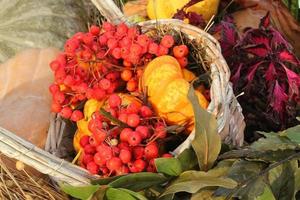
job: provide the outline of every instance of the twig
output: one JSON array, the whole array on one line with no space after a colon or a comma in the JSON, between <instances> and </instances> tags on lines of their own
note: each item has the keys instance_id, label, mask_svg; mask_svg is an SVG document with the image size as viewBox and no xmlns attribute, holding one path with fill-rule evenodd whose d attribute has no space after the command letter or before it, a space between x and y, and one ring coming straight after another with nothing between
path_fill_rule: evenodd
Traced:
<instances>
[{"instance_id":1,"label":"twig","mask_svg":"<svg viewBox=\"0 0 300 200\"><path fill-rule=\"evenodd\" d=\"M253 176L246 180L242 183L239 185L226 196L225 200L227 200L231 199L233 195L240 191L241 189L245 187L253 181L267 173L271 170L287 162L296 158L300 158L300 152L298 152L278 162L272 164L268 167L261 171L256 175Z\"/></svg>"}]
</instances>

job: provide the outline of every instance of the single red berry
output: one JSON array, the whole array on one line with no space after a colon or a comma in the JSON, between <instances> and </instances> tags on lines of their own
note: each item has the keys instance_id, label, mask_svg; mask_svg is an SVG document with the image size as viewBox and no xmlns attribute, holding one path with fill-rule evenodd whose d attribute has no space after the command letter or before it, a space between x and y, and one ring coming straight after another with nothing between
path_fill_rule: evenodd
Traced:
<instances>
[{"instance_id":1,"label":"single red berry","mask_svg":"<svg viewBox=\"0 0 300 200\"><path fill-rule=\"evenodd\" d=\"M82 39L84 44L88 46L91 46L92 45L94 40L94 36L90 33L86 33L83 37L83 39Z\"/></svg>"},{"instance_id":2,"label":"single red berry","mask_svg":"<svg viewBox=\"0 0 300 200\"><path fill-rule=\"evenodd\" d=\"M64 80L64 84L67 86L72 86L75 82L74 78L70 75L67 75Z\"/></svg>"},{"instance_id":3,"label":"single red berry","mask_svg":"<svg viewBox=\"0 0 300 200\"><path fill-rule=\"evenodd\" d=\"M148 159L157 158L159 155L159 150L157 145L154 141L153 143L149 144L145 147L145 151L144 153L146 158Z\"/></svg>"},{"instance_id":4,"label":"single red berry","mask_svg":"<svg viewBox=\"0 0 300 200\"><path fill-rule=\"evenodd\" d=\"M119 157L122 161L122 162L126 164L127 163L131 161L132 156L130 151L126 149L121 149L120 152Z\"/></svg>"},{"instance_id":5,"label":"single red berry","mask_svg":"<svg viewBox=\"0 0 300 200\"><path fill-rule=\"evenodd\" d=\"M125 113L120 113L118 117L119 120L125 123L127 123L127 121L128 115Z\"/></svg>"},{"instance_id":6,"label":"single red berry","mask_svg":"<svg viewBox=\"0 0 300 200\"><path fill-rule=\"evenodd\" d=\"M122 165L120 169L116 170L116 175L124 175L129 173L129 169L126 165Z\"/></svg>"},{"instance_id":7,"label":"single red berry","mask_svg":"<svg viewBox=\"0 0 300 200\"><path fill-rule=\"evenodd\" d=\"M140 134L143 140L144 139L145 139L149 137L150 136L150 132L148 127L146 126L139 126L134 130L139 133L140 133Z\"/></svg>"},{"instance_id":8,"label":"single red berry","mask_svg":"<svg viewBox=\"0 0 300 200\"><path fill-rule=\"evenodd\" d=\"M82 164L83 163L85 165L89 164L88 163L93 161L94 159L93 160L93 155L89 154L83 154Z\"/></svg>"},{"instance_id":9,"label":"single red berry","mask_svg":"<svg viewBox=\"0 0 300 200\"><path fill-rule=\"evenodd\" d=\"M111 159L107 161L106 166L110 171L115 171L119 170L122 166L122 162L120 158L116 157L115 157L111 158Z\"/></svg>"},{"instance_id":10,"label":"single red berry","mask_svg":"<svg viewBox=\"0 0 300 200\"><path fill-rule=\"evenodd\" d=\"M60 90L59 86L56 84L51 84L49 87L49 91L53 94L54 94Z\"/></svg>"},{"instance_id":11,"label":"single red berry","mask_svg":"<svg viewBox=\"0 0 300 200\"><path fill-rule=\"evenodd\" d=\"M160 44L167 48L171 48L174 44L174 39L172 35L165 35L162 39Z\"/></svg>"},{"instance_id":12,"label":"single red berry","mask_svg":"<svg viewBox=\"0 0 300 200\"><path fill-rule=\"evenodd\" d=\"M114 25L109 22L103 22L102 26L105 31L113 31L115 29Z\"/></svg>"},{"instance_id":13,"label":"single red berry","mask_svg":"<svg viewBox=\"0 0 300 200\"><path fill-rule=\"evenodd\" d=\"M140 121L140 116L136 114L132 113L134 114L129 114L127 120L127 124L131 127L137 127L139 125Z\"/></svg>"},{"instance_id":14,"label":"single red berry","mask_svg":"<svg viewBox=\"0 0 300 200\"><path fill-rule=\"evenodd\" d=\"M120 73L116 71L108 73L105 77L106 77L106 79L110 80L112 82L117 81L120 76Z\"/></svg>"},{"instance_id":15,"label":"single red berry","mask_svg":"<svg viewBox=\"0 0 300 200\"><path fill-rule=\"evenodd\" d=\"M100 167L100 171L101 171L103 175L107 175L109 172L108 168L106 167Z\"/></svg>"},{"instance_id":16,"label":"single red berry","mask_svg":"<svg viewBox=\"0 0 300 200\"><path fill-rule=\"evenodd\" d=\"M188 64L188 59L185 57L181 57L183 58L177 58L178 63L180 64L181 68L185 68Z\"/></svg>"},{"instance_id":17,"label":"single red berry","mask_svg":"<svg viewBox=\"0 0 300 200\"><path fill-rule=\"evenodd\" d=\"M127 59L130 53L129 47L126 46L122 46L121 49L121 56L123 59Z\"/></svg>"},{"instance_id":18,"label":"single red berry","mask_svg":"<svg viewBox=\"0 0 300 200\"><path fill-rule=\"evenodd\" d=\"M52 61L50 64L50 69L51 67L52 71L57 71L55 70L59 69L60 65L61 66L59 62L56 60Z\"/></svg>"},{"instance_id":19,"label":"single red berry","mask_svg":"<svg viewBox=\"0 0 300 200\"><path fill-rule=\"evenodd\" d=\"M131 38L135 38L138 34L139 32L136 27L131 27L128 29L127 36L127 37Z\"/></svg>"},{"instance_id":20,"label":"single red berry","mask_svg":"<svg viewBox=\"0 0 300 200\"><path fill-rule=\"evenodd\" d=\"M133 155L134 159L139 159L143 158L144 154L144 147L140 146L135 146L137 147L134 147L132 151L133 151Z\"/></svg>"},{"instance_id":21,"label":"single red berry","mask_svg":"<svg viewBox=\"0 0 300 200\"><path fill-rule=\"evenodd\" d=\"M132 44L130 47L130 53L133 55L140 55L142 52L142 47L138 44Z\"/></svg>"},{"instance_id":22,"label":"single red berry","mask_svg":"<svg viewBox=\"0 0 300 200\"><path fill-rule=\"evenodd\" d=\"M129 47L132 43L132 39L129 39L131 38L124 36L126 37L123 37L119 43L119 46L122 47Z\"/></svg>"},{"instance_id":23,"label":"single red berry","mask_svg":"<svg viewBox=\"0 0 300 200\"><path fill-rule=\"evenodd\" d=\"M126 35L126 34L128 30L128 26L126 24L122 23L120 23L117 27L116 33L120 36L122 36Z\"/></svg>"},{"instance_id":24,"label":"single red berry","mask_svg":"<svg viewBox=\"0 0 300 200\"><path fill-rule=\"evenodd\" d=\"M135 167L133 162L131 162L127 164L128 167L130 172L134 173L138 172L138 169Z\"/></svg>"},{"instance_id":25,"label":"single red berry","mask_svg":"<svg viewBox=\"0 0 300 200\"><path fill-rule=\"evenodd\" d=\"M84 148L85 146L89 144L89 136L87 135L85 135L81 137L79 142L80 146Z\"/></svg>"},{"instance_id":26,"label":"single red berry","mask_svg":"<svg viewBox=\"0 0 300 200\"><path fill-rule=\"evenodd\" d=\"M127 106L126 110L128 114L137 114L139 111L141 107L138 103L134 102L133 102Z\"/></svg>"},{"instance_id":27,"label":"single red berry","mask_svg":"<svg viewBox=\"0 0 300 200\"><path fill-rule=\"evenodd\" d=\"M106 161L112 158L113 157L113 153L112 148L104 144L100 144L102 145L99 145L96 149L99 154L100 157Z\"/></svg>"},{"instance_id":28,"label":"single red berry","mask_svg":"<svg viewBox=\"0 0 300 200\"><path fill-rule=\"evenodd\" d=\"M125 69L124 69L121 74L121 76L122 80L127 81L128 81L132 78L133 74L131 70Z\"/></svg>"},{"instance_id":29,"label":"single red berry","mask_svg":"<svg viewBox=\"0 0 300 200\"><path fill-rule=\"evenodd\" d=\"M53 98L54 102L61 104L65 101L65 94L62 92L59 91L57 92L53 95Z\"/></svg>"},{"instance_id":30,"label":"single red berry","mask_svg":"<svg viewBox=\"0 0 300 200\"><path fill-rule=\"evenodd\" d=\"M143 34L141 36L140 34L137 38L137 42L140 46L145 47L147 47L150 41L149 37L147 35Z\"/></svg>"},{"instance_id":31,"label":"single red berry","mask_svg":"<svg viewBox=\"0 0 300 200\"><path fill-rule=\"evenodd\" d=\"M129 136L133 131L131 131L133 130L129 128L125 128L121 131L120 136L120 140L123 142L128 142Z\"/></svg>"},{"instance_id":32,"label":"single red berry","mask_svg":"<svg viewBox=\"0 0 300 200\"><path fill-rule=\"evenodd\" d=\"M88 129L93 133L96 133L97 131L102 129L102 121L97 118L93 118L89 121L88 125Z\"/></svg>"},{"instance_id":33,"label":"single red berry","mask_svg":"<svg viewBox=\"0 0 300 200\"><path fill-rule=\"evenodd\" d=\"M107 79L101 79L99 83L101 88L105 90L109 89L111 85L111 82Z\"/></svg>"},{"instance_id":34,"label":"single red berry","mask_svg":"<svg viewBox=\"0 0 300 200\"><path fill-rule=\"evenodd\" d=\"M89 144L90 144L95 147L96 147L101 144L99 143L101 142L99 142L95 139L94 135L91 135L89 139Z\"/></svg>"},{"instance_id":35,"label":"single red berry","mask_svg":"<svg viewBox=\"0 0 300 200\"><path fill-rule=\"evenodd\" d=\"M94 25L93 24L90 28L89 32L93 35L95 36L99 35L100 31L100 28L98 26Z\"/></svg>"},{"instance_id":36,"label":"single red berry","mask_svg":"<svg viewBox=\"0 0 300 200\"><path fill-rule=\"evenodd\" d=\"M130 61L124 60L123 63L124 66L127 67L132 67L132 63ZM123 56L122 57L123 59Z\"/></svg>"},{"instance_id":37,"label":"single red berry","mask_svg":"<svg viewBox=\"0 0 300 200\"><path fill-rule=\"evenodd\" d=\"M153 42L149 44L148 51L150 54L158 55L159 49L159 45L154 42Z\"/></svg>"},{"instance_id":38,"label":"single red berry","mask_svg":"<svg viewBox=\"0 0 300 200\"><path fill-rule=\"evenodd\" d=\"M188 47L185 45L178 45L180 46L175 46L173 49L173 53L176 58L181 58L187 56L189 52Z\"/></svg>"},{"instance_id":39,"label":"single red berry","mask_svg":"<svg viewBox=\"0 0 300 200\"><path fill-rule=\"evenodd\" d=\"M52 102L51 107L51 112L58 113L62 110L62 108L61 104L54 102Z\"/></svg>"},{"instance_id":40,"label":"single red berry","mask_svg":"<svg viewBox=\"0 0 300 200\"><path fill-rule=\"evenodd\" d=\"M172 158L174 156L172 154L166 153L161 156L164 158Z\"/></svg>"},{"instance_id":41,"label":"single red berry","mask_svg":"<svg viewBox=\"0 0 300 200\"><path fill-rule=\"evenodd\" d=\"M159 45L158 52L159 53L155 55L160 56L167 55L169 51L169 49L168 48L162 45Z\"/></svg>"},{"instance_id":42,"label":"single red berry","mask_svg":"<svg viewBox=\"0 0 300 200\"><path fill-rule=\"evenodd\" d=\"M97 100L102 100L106 97L106 93L104 89L98 88L97 88L93 90L93 96L92 94L93 98L95 98ZM107 83L102 83L105 84ZM107 87L106 85L105 87Z\"/></svg>"},{"instance_id":43,"label":"single red berry","mask_svg":"<svg viewBox=\"0 0 300 200\"><path fill-rule=\"evenodd\" d=\"M130 146L136 146L140 144L142 140L142 139L141 135L137 132L133 131L133 133L132 131L128 137L128 142Z\"/></svg>"},{"instance_id":44,"label":"single red berry","mask_svg":"<svg viewBox=\"0 0 300 200\"><path fill-rule=\"evenodd\" d=\"M118 45L118 41L116 39L110 38L112 39L108 39L107 44L107 45L109 49L113 49L117 47Z\"/></svg>"},{"instance_id":45,"label":"single red berry","mask_svg":"<svg viewBox=\"0 0 300 200\"><path fill-rule=\"evenodd\" d=\"M151 165L148 165L147 169L145 170L148 172L154 172L152 173L156 172L156 170L155 166Z\"/></svg>"},{"instance_id":46,"label":"single red berry","mask_svg":"<svg viewBox=\"0 0 300 200\"><path fill-rule=\"evenodd\" d=\"M113 49L111 55L112 53L112 56L116 59L120 59L121 57L121 48L117 47Z\"/></svg>"},{"instance_id":47,"label":"single red berry","mask_svg":"<svg viewBox=\"0 0 300 200\"><path fill-rule=\"evenodd\" d=\"M139 159L135 161L134 160L134 165L138 172L141 172L146 168L147 164L144 160L140 159Z\"/></svg>"},{"instance_id":48,"label":"single red berry","mask_svg":"<svg viewBox=\"0 0 300 200\"><path fill-rule=\"evenodd\" d=\"M154 132L156 133L154 133L157 137L162 139L166 137L167 136L167 132L165 126L161 124L160 124L156 126Z\"/></svg>"},{"instance_id":49,"label":"single red berry","mask_svg":"<svg viewBox=\"0 0 300 200\"><path fill-rule=\"evenodd\" d=\"M108 100L108 103L111 108L116 108L120 106L122 102L122 100L119 95L115 94L114 94L110 95L110 96Z\"/></svg>"},{"instance_id":50,"label":"single red berry","mask_svg":"<svg viewBox=\"0 0 300 200\"><path fill-rule=\"evenodd\" d=\"M106 160L104 159L103 158L101 155L102 154L98 152L94 155L93 160L97 165L98 165L102 167L104 167L106 164Z\"/></svg>"},{"instance_id":51,"label":"single red berry","mask_svg":"<svg viewBox=\"0 0 300 200\"><path fill-rule=\"evenodd\" d=\"M94 154L96 152L96 148L90 144L88 144L84 146L84 152L87 154Z\"/></svg>"},{"instance_id":52,"label":"single red berry","mask_svg":"<svg viewBox=\"0 0 300 200\"><path fill-rule=\"evenodd\" d=\"M79 110L74 110L72 114L70 119L73 121L77 122L78 121L82 119L84 118L82 117L84 117L82 112Z\"/></svg>"},{"instance_id":53,"label":"single red berry","mask_svg":"<svg viewBox=\"0 0 300 200\"><path fill-rule=\"evenodd\" d=\"M98 131L93 132L93 134L95 141L99 144L105 141L105 140L107 136L106 132L102 129L97 129Z\"/></svg>"},{"instance_id":54,"label":"single red berry","mask_svg":"<svg viewBox=\"0 0 300 200\"><path fill-rule=\"evenodd\" d=\"M99 41L100 45L104 46L105 45L107 44L108 39L106 35L102 35L99 37ZM105 52L104 51L104 53L105 53ZM98 57L98 56L97 55L97 57Z\"/></svg>"},{"instance_id":55,"label":"single red berry","mask_svg":"<svg viewBox=\"0 0 300 200\"><path fill-rule=\"evenodd\" d=\"M118 145L119 148L122 149L130 150L129 144L126 142L120 142Z\"/></svg>"},{"instance_id":56,"label":"single red berry","mask_svg":"<svg viewBox=\"0 0 300 200\"><path fill-rule=\"evenodd\" d=\"M140 108L140 112L141 116L145 118L150 117L153 115L153 111L147 106L143 106Z\"/></svg>"},{"instance_id":57,"label":"single red berry","mask_svg":"<svg viewBox=\"0 0 300 200\"><path fill-rule=\"evenodd\" d=\"M92 174L98 174L99 170L99 166L94 162L89 162L87 165L87 170Z\"/></svg>"},{"instance_id":58,"label":"single red berry","mask_svg":"<svg viewBox=\"0 0 300 200\"><path fill-rule=\"evenodd\" d=\"M111 114L113 116L111 117L117 118L117 111L115 109L111 108L106 108L105 110Z\"/></svg>"},{"instance_id":59,"label":"single red berry","mask_svg":"<svg viewBox=\"0 0 300 200\"><path fill-rule=\"evenodd\" d=\"M72 113L72 109L69 107L64 107L60 112L60 114L63 118L68 119L71 117Z\"/></svg>"}]
</instances>

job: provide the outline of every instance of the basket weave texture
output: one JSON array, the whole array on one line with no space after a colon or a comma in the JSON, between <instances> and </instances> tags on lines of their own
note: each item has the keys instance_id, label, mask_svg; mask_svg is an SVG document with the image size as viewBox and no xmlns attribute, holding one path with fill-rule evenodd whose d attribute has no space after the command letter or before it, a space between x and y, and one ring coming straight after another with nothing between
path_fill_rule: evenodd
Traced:
<instances>
[{"instance_id":1,"label":"basket weave texture","mask_svg":"<svg viewBox=\"0 0 300 200\"><path fill-rule=\"evenodd\" d=\"M184 23L178 20L167 19L163 20L146 21L138 24L142 27L142 31L146 32L152 29L170 25L175 29L184 33L192 40L203 46L205 51L205 59L208 63L211 79L211 101L207 110L216 116L218 125L218 131L223 141L228 144L239 146L243 145L245 122L242 114L242 110L233 93L232 85L229 80L230 76L230 72L226 62L221 53L221 49L219 44L215 38L206 32L196 27ZM50 175L56 182L65 182L72 185L80 185L89 183L91 179L97 178L99 176L92 176L85 170L69 162L72 158L73 154L72 144L73 136L75 131L73 125L63 120L58 116L52 114L45 150L40 149L4 129L0 128L0 150L9 157L17 159L35 168L41 172ZM106 19L114 23L124 22L128 23L126 18L112 0L91 0ZM191 133L187 140L180 145L173 153L179 153L191 145L191 141L194 137L194 133Z\"/></svg>"}]
</instances>

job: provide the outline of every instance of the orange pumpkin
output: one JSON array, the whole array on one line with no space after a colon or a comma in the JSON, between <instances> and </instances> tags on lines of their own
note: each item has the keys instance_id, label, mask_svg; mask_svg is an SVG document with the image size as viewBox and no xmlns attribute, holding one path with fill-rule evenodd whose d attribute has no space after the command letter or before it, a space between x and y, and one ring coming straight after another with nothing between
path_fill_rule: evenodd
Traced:
<instances>
[{"instance_id":1,"label":"orange pumpkin","mask_svg":"<svg viewBox=\"0 0 300 200\"><path fill-rule=\"evenodd\" d=\"M187 71L183 72L181 69L179 64L175 58L171 56L161 56L151 61L145 68L141 82L142 88L146 89L149 100L153 106L158 115L162 117L170 124L187 125L189 129L193 128L194 122L194 115L192 106L187 97L188 91L190 86L189 82L190 80L196 78L190 74L191 72ZM197 96L201 107L207 108L208 102L202 94L198 91L195 92Z\"/></svg>"}]
</instances>

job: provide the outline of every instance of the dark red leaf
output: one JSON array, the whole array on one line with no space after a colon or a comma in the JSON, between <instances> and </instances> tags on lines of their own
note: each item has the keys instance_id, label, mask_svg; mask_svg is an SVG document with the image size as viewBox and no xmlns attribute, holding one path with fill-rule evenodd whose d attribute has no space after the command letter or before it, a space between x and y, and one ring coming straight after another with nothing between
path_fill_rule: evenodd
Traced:
<instances>
[{"instance_id":1,"label":"dark red leaf","mask_svg":"<svg viewBox=\"0 0 300 200\"><path fill-rule=\"evenodd\" d=\"M234 25L234 24L226 22L221 22L222 26L221 37L221 41L220 41L223 53L225 57L228 56L232 55L233 52L232 51L238 40L239 39L237 31L235 26Z\"/></svg>"},{"instance_id":2,"label":"dark red leaf","mask_svg":"<svg viewBox=\"0 0 300 200\"><path fill-rule=\"evenodd\" d=\"M262 44L266 47L265 48L269 50L270 48L270 38L262 36L254 36L251 38L251 42L254 44Z\"/></svg>"},{"instance_id":3,"label":"dark red leaf","mask_svg":"<svg viewBox=\"0 0 300 200\"><path fill-rule=\"evenodd\" d=\"M273 45L275 48L279 45L284 45L284 47L290 50L292 50L292 48L291 44L288 43L281 34L281 33L274 29L275 28L270 28L272 35L272 41Z\"/></svg>"},{"instance_id":4,"label":"dark red leaf","mask_svg":"<svg viewBox=\"0 0 300 200\"><path fill-rule=\"evenodd\" d=\"M278 112L283 112L284 107L288 99L288 97L284 90L283 89L279 84L277 80L276 79L274 89L273 91L271 105L274 110Z\"/></svg>"},{"instance_id":5,"label":"dark red leaf","mask_svg":"<svg viewBox=\"0 0 300 200\"><path fill-rule=\"evenodd\" d=\"M287 62L291 63L295 65L299 64L299 62L295 56L293 54L286 50L284 50L280 52L279 55L279 59L283 62Z\"/></svg>"},{"instance_id":6,"label":"dark red leaf","mask_svg":"<svg viewBox=\"0 0 300 200\"><path fill-rule=\"evenodd\" d=\"M245 48L246 52L252 54L256 56L261 57L263 58L267 56L269 52L267 48L262 44L263 45L258 45L250 47Z\"/></svg>"},{"instance_id":7,"label":"dark red leaf","mask_svg":"<svg viewBox=\"0 0 300 200\"><path fill-rule=\"evenodd\" d=\"M263 65L263 61L256 63L255 65L251 66L247 76L248 84L251 84L251 82L253 79L255 75L257 69L262 63Z\"/></svg>"},{"instance_id":8,"label":"dark red leaf","mask_svg":"<svg viewBox=\"0 0 300 200\"><path fill-rule=\"evenodd\" d=\"M202 1L204 0L191 0L186 4L185 5L183 8L184 9L189 7L193 5Z\"/></svg>"},{"instance_id":9,"label":"dark red leaf","mask_svg":"<svg viewBox=\"0 0 300 200\"><path fill-rule=\"evenodd\" d=\"M265 74L265 79L266 77L267 82L270 82L276 79L276 73L277 75L275 67L273 62L272 61L269 65L269 66Z\"/></svg>"},{"instance_id":10,"label":"dark red leaf","mask_svg":"<svg viewBox=\"0 0 300 200\"><path fill-rule=\"evenodd\" d=\"M185 15L187 16L185 17L189 19L189 23L195 26L204 28L206 24L206 23L202 15L200 15L194 12L189 12Z\"/></svg>"},{"instance_id":11,"label":"dark red leaf","mask_svg":"<svg viewBox=\"0 0 300 200\"><path fill-rule=\"evenodd\" d=\"M266 14L267 15L262 18L259 26L261 27L259 28L268 28L270 25L270 12L269 12Z\"/></svg>"},{"instance_id":12,"label":"dark red leaf","mask_svg":"<svg viewBox=\"0 0 300 200\"><path fill-rule=\"evenodd\" d=\"M283 65L284 68L287 76L288 77L289 89L289 94L290 96L297 95L297 96L299 95L300 81L300 76L291 70L287 68L287 67Z\"/></svg>"},{"instance_id":13,"label":"dark red leaf","mask_svg":"<svg viewBox=\"0 0 300 200\"><path fill-rule=\"evenodd\" d=\"M185 11L182 10L178 10L176 14L175 12L175 15L172 17L175 19L184 20L186 14Z\"/></svg>"},{"instance_id":14,"label":"dark red leaf","mask_svg":"<svg viewBox=\"0 0 300 200\"><path fill-rule=\"evenodd\" d=\"M234 85L237 84L237 83L240 78L240 72L243 65L244 64L240 64L238 68L234 74L234 75L231 76L231 80Z\"/></svg>"}]
</instances>

